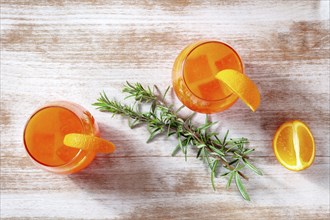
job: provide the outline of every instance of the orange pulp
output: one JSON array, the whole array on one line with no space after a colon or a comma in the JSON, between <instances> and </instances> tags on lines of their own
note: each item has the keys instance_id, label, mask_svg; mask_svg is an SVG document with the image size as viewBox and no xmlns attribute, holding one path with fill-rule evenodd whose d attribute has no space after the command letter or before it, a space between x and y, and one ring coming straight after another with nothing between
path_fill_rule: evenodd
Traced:
<instances>
[{"instance_id":1,"label":"orange pulp","mask_svg":"<svg viewBox=\"0 0 330 220\"><path fill-rule=\"evenodd\" d=\"M310 130L304 122L297 120L289 121L282 124L277 130L274 136L273 143L273 147L275 155L279 162L285 167L290 170L297 171L303 170L309 167L313 162L315 158L315 145L314 138Z\"/></svg>"}]
</instances>

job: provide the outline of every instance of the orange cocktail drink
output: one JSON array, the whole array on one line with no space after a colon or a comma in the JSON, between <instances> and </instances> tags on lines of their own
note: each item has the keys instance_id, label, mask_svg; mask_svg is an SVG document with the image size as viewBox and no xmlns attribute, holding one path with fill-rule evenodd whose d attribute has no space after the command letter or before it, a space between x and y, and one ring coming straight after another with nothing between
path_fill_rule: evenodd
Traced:
<instances>
[{"instance_id":1,"label":"orange cocktail drink","mask_svg":"<svg viewBox=\"0 0 330 220\"><path fill-rule=\"evenodd\" d=\"M198 42L188 45L179 55L176 59L173 67L172 80L174 90L183 104L192 110L203 113L213 113L222 111L228 108L234 104L238 98L238 96L222 82L218 80L215 76L219 71L227 69L232 69L244 74L244 68L241 59L235 50L227 44L219 41L198 41Z\"/></svg>"},{"instance_id":2,"label":"orange cocktail drink","mask_svg":"<svg viewBox=\"0 0 330 220\"><path fill-rule=\"evenodd\" d=\"M96 150L92 148L81 150L83 149L69 147L64 145L63 142L65 135L72 133L84 134L94 136L99 136L99 129L91 114L82 107L74 103L63 101L58 102L51 102L37 110L30 118L27 123L24 132L24 145L30 157L36 164L49 171L62 174L68 174L76 172L86 167L94 158L96 154Z\"/></svg>"}]
</instances>

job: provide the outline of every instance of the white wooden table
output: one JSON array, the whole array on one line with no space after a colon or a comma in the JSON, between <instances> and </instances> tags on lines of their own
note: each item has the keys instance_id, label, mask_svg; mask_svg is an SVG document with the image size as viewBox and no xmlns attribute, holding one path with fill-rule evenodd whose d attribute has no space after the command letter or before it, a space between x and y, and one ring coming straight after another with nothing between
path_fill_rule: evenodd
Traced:
<instances>
[{"instance_id":1,"label":"white wooden table","mask_svg":"<svg viewBox=\"0 0 330 220\"><path fill-rule=\"evenodd\" d=\"M39 1L7 0L1 1L1 219L222 219L329 219L329 122L329 68L330 63L329 10L329 1L288 0L248 1L229 0L223 1L148 1L106 1L97 0L85 1L43 0ZM261 108L254 114L240 101L227 111L211 116L212 120L219 120L218 132L223 133L229 128L232 136L246 136L257 149L252 161L264 171L264 177L257 177L248 172L250 179L245 185L251 197L251 202L244 202L235 187L227 191L224 179L217 178L217 191L213 193L206 165L195 158L196 152L190 151L187 163L181 153L174 157L169 156L176 145L175 139L167 140L161 137L146 145L148 134L144 126L130 130L125 119L97 111L91 105L103 90L118 99L122 98L121 89L126 80L151 85L155 84L164 89L171 83L171 69L175 58L184 46L199 39L217 39L230 43L239 53L245 62L246 72L259 86L262 97ZM117 146L117 151L111 155L100 155L88 168L77 174L65 176L49 173L35 167L27 156L22 143L23 128L28 117L38 106L52 100L69 100L80 104L89 109L100 125L102 136L113 141ZM282 167L274 157L271 144L272 138L278 126L288 119L301 119L309 125L315 137L317 150L314 164L307 170L300 172L291 172ZM201 115L197 120L203 120Z\"/></svg>"}]
</instances>

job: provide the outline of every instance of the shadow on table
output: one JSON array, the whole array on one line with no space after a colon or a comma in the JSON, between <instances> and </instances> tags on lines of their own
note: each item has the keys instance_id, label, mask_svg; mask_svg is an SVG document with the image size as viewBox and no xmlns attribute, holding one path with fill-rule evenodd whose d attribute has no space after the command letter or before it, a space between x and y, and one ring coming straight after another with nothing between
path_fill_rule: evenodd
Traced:
<instances>
[{"instance_id":1,"label":"shadow on table","mask_svg":"<svg viewBox=\"0 0 330 220\"><path fill-rule=\"evenodd\" d=\"M75 174L69 175L69 178L78 186L88 192L101 192L107 194L126 194L132 196L136 194L141 195L145 192L152 191L155 184L155 178L157 180L154 166L147 160L145 160L141 152L137 152L139 148L136 149L135 146L146 143L139 143L129 135L117 130L114 128L100 123L101 137L113 141L117 149L113 154L98 154L92 163L86 168L80 172ZM131 134L134 134L135 130L132 130ZM126 152L125 149L130 148Z\"/></svg>"}]
</instances>

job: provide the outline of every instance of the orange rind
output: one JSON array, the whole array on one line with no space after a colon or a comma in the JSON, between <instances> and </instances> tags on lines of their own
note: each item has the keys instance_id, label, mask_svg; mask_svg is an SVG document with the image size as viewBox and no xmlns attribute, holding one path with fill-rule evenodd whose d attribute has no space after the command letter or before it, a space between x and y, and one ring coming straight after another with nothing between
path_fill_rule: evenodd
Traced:
<instances>
[{"instance_id":1,"label":"orange rind","mask_svg":"<svg viewBox=\"0 0 330 220\"><path fill-rule=\"evenodd\" d=\"M229 87L246 105L250 107L252 111L256 111L260 104L260 94L258 89L255 83L245 75L241 73L238 71L231 69L226 69L217 73L215 77Z\"/></svg>"},{"instance_id":2,"label":"orange rind","mask_svg":"<svg viewBox=\"0 0 330 220\"><path fill-rule=\"evenodd\" d=\"M114 152L115 148L114 144L104 139L95 136L83 134L71 133L65 136L63 142L66 146L79 149L86 150L94 149L95 152L100 153L110 153Z\"/></svg>"}]
</instances>

